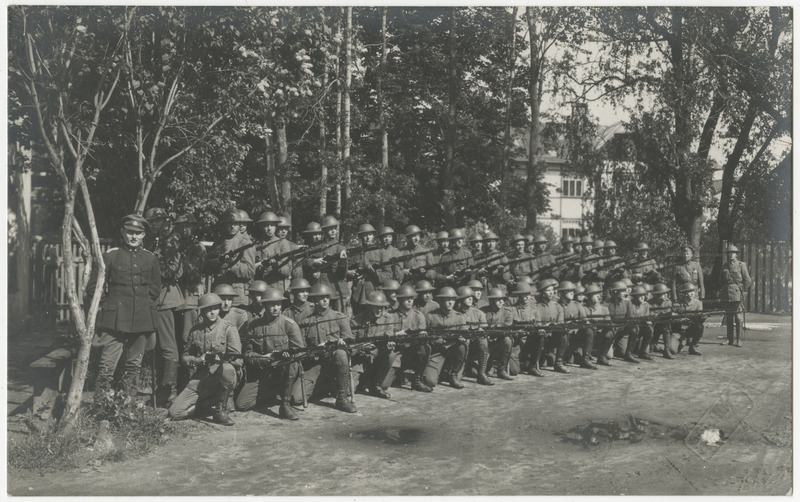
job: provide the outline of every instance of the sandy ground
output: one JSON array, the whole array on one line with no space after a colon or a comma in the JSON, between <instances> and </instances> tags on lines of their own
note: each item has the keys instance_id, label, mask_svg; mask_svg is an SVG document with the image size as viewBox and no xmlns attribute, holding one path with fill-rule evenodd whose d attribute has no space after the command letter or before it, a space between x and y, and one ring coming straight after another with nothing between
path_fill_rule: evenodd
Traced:
<instances>
[{"instance_id":1,"label":"sandy ground","mask_svg":"<svg viewBox=\"0 0 800 502\"><path fill-rule=\"evenodd\" d=\"M188 438L177 438L145 457L87 472L66 472L45 476L10 474L7 491L13 495L176 495L636 495L782 495L792 490L792 342L790 317L751 316L747 320L772 323L772 331L748 331L744 349L720 345L723 328L706 328L701 357L679 354L675 360L658 359L634 364L614 359L614 366L594 372L573 367L569 376L546 371L545 378L522 376L487 389L466 378L463 391L439 385L431 395L392 388L392 401L357 395L358 414L345 414L332 409L332 399L310 404L297 423L277 420L275 406L266 412L235 413L236 426L228 428L201 421ZM22 389L20 384L9 392L9 412Z\"/></svg>"}]
</instances>

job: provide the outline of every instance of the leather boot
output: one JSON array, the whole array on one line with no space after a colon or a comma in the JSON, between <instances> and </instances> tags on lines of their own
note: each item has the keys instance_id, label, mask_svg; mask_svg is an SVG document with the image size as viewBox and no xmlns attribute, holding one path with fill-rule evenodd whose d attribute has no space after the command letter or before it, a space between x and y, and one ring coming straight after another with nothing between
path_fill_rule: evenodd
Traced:
<instances>
[{"instance_id":1,"label":"leather boot","mask_svg":"<svg viewBox=\"0 0 800 502\"><path fill-rule=\"evenodd\" d=\"M553 367L555 372L564 373L564 374L568 374L571 372L564 366L563 362L563 358L556 356L555 362Z\"/></svg>"},{"instance_id":2,"label":"leather boot","mask_svg":"<svg viewBox=\"0 0 800 502\"><path fill-rule=\"evenodd\" d=\"M693 343L692 345L689 345L689 349L688 352L690 355L694 355L701 356L702 354L696 347Z\"/></svg>"},{"instance_id":3,"label":"leather boot","mask_svg":"<svg viewBox=\"0 0 800 502\"><path fill-rule=\"evenodd\" d=\"M338 390L335 405L335 409L349 413L356 413L357 411L355 404L351 401L350 382L351 374L350 376L349 367L345 372L341 372L337 375L338 385Z\"/></svg>"},{"instance_id":4,"label":"leather boot","mask_svg":"<svg viewBox=\"0 0 800 502\"><path fill-rule=\"evenodd\" d=\"M612 365L608 358L607 358L605 354L601 354L597 359L597 364L599 365L610 366Z\"/></svg>"},{"instance_id":5,"label":"leather boot","mask_svg":"<svg viewBox=\"0 0 800 502\"><path fill-rule=\"evenodd\" d=\"M455 350L454 358L448 376L447 380L452 387L458 389L465 388L460 378L460 373L464 365L466 354L466 347L460 346L455 346L451 349Z\"/></svg>"},{"instance_id":6,"label":"leather boot","mask_svg":"<svg viewBox=\"0 0 800 502\"><path fill-rule=\"evenodd\" d=\"M298 420L299 418L290 405L289 400L290 399L284 398L280 406L279 411L279 418L287 420L294 421Z\"/></svg>"},{"instance_id":7,"label":"leather boot","mask_svg":"<svg viewBox=\"0 0 800 502\"><path fill-rule=\"evenodd\" d=\"M432 392L432 389L424 383L421 376L415 374L412 381L411 388L413 390L423 392Z\"/></svg>"},{"instance_id":8,"label":"leather boot","mask_svg":"<svg viewBox=\"0 0 800 502\"><path fill-rule=\"evenodd\" d=\"M229 387L225 387L221 394L219 403L213 414L213 421L218 424L228 426L232 426L236 423L229 417L228 406L228 402L232 389Z\"/></svg>"},{"instance_id":9,"label":"leather boot","mask_svg":"<svg viewBox=\"0 0 800 502\"><path fill-rule=\"evenodd\" d=\"M639 361L632 355L630 351L626 351L623 358L625 361L633 363L638 363Z\"/></svg>"},{"instance_id":10,"label":"leather boot","mask_svg":"<svg viewBox=\"0 0 800 502\"><path fill-rule=\"evenodd\" d=\"M497 370L497 378L499 378L505 380L513 380L515 379L511 376L510 376L505 367L499 367Z\"/></svg>"},{"instance_id":11,"label":"leather boot","mask_svg":"<svg viewBox=\"0 0 800 502\"><path fill-rule=\"evenodd\" d=\"M597 370L598 366L594 364L585 357L581 355L580 363L580 367L586 369Z\"/></svg>"},{"instance_id":12,"label":"leather boot","mask_svg":"<svg viewBox=\"0 0 800 502\"><path fill-rule=\"evenodd\" d=\"M479 355L478 367L477 378L477 383L483 385L492 386L495 384L489 378L486 373L487 363L488 365L489 356L488 352Z\"/></svg>"}]
</instances>

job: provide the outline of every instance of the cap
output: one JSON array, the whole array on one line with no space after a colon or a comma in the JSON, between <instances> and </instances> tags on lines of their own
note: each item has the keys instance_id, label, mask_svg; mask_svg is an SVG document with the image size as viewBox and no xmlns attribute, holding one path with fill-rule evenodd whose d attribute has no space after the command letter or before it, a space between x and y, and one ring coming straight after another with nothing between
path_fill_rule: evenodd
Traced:
<instances>
[{"instance_id":1,"label":"cap","mask_svg":"<svg viewBox=\"0 0 800 502\"><path fill-rule=\"evenodd\" d=\"M141 232L145 232L149 230L149 224L146 219L141 216L137 214L130 214L122 218L122 227L128 230L136 231Z\"/></svg>"}]
</instances>

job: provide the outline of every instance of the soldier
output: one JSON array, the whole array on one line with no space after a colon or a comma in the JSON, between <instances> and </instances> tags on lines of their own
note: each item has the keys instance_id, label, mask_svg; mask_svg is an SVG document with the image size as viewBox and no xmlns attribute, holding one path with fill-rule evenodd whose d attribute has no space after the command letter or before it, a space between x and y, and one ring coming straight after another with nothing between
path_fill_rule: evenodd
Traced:
<instances>
[{"instance_id":1,"label":"soldier","mask_svg":"<svg viewBox=\"0 0 800 502\"><path fill-rule=\"evenodd\" d=\"M673 273L671 281L672 297L673 300L677 299L680 291L683 285L689 283L694 284L699 295L698 299L702 301L705 297L703 273L699 263L693 260L693 256L695 255L695 251L693 247L688 245L683 248L683 256L684 262L673 267Z\"/></svg>"},{"instance_id":2,"label":"soldier","mask_svg":"<svg viewBox=\"0 0 800 502\"><path fill-rule=\"evenodd\" d=\"M387 279L380 285L379 289L385 296L387 302L389 303L388 308L390 310L397 308L397 301L396 292L401 286L399 282L393 279Z\"/></svg>"},{"instance_id":3,"label":"soldier","mask_svg":"<svg viewBox=\"0 0 800 502\"><path fill-rule=\"evenodd\" d=\"M419 280L427 278L431 279L435 276L432 267L435 263L433 253L429 251L421 245L421 229L415 225L410 225L405 228L406 248L407 254L411 255L405 262L403 268L405 283L412 285Z\"/></svg>"},{"instance_id":4,"label":"soldier","mask_svg":"<svg viewBox=\"0 0 800 502\"><path fill-rule=\"evenodd\" d=\"M498 327L506 327L512 325L514 316L512 309L505 305L506 294L499 288L492 288L488 295L489 305L482 308L489 328ZM514 343L513 335L495 337L489 344L491 359L491 366L496 368L497 378L505 380L514 380L509 374L508 369Z\"/></svg>"},{"instance_id":5,"label":"soldier","mask_svg":"<svg viewBox=\"0 0 800 502\"><path fill-rule=\"evenodd\" d=\"M394 369L400 373L400 386L402 386L402 377L404 368L411 368L414 373L411 385L412 390L423 392L432 392L432 388L427 386L422 379L430 357L430 346L425 343L405 343L393 365ZM409 330L417 331L424 336L427 325L425 315L413 307L414 302L417 292L409 285L403 285L397 290L398 306L393 312L398 334L405 334ZM397 382L396 378L392 379L390 374L389 379Z\"/></svg>"},{"instance_id":6,"label":"soldier","mask_svg":"<svg viewBox=\"0 0 800 502\"><path fill-rule=\"evenodd\" d=\"M296 278L291 281L289 289L291 291L292 301L291 305L284 310L282 314L300 324L309 316L313 313L314 307L311 303L307 301L310 291L311 286L307 280L303 278Z\"/></svg>"},{"instance_id":7,"label":"soldier","mask_svg":"<svg viewBox=\"0 0 800 502\"><path fill-rule=\"evenodd\" d=\"M174 226L175 232L178 236L182 267L182 273L178 280L183 295L185 308L182 312L181 321L181 333L180 342L185 341L191 328L197 319L197 308L199 297L204 293L203 278L203 269L206 258L206 249L193 234L197 220L190 214L184 214L175 219Z\"/></svg>"},{"instance_id":8,"label":"soldier","mask_svg":"<svg viewBox=\"0 0 800 502\"><path fill-rule=\"evenodd\" d=\"M228 415L228 402L237 383L237 375L241 367L241 359L233 358L229 360L223 355L241 355L241 344L238 332L232 325L219 318L221 299L215 293L206 293L199 299L200 317L198 323L191 329L181 357L181 364L189 368L191 375L189 383L174 401L169 409L169 416L174 420L182 420L195 416L201 416L214 405L213 418L215 423L230 426L235 425Z\"/></svg>"},{"instance_id":9,"label":"soldier","mask_svg":"<svg viewBox=\"0 0 800 502\"><path fill-rule=\"evenodd\" d=\"M636 264L630 267L629 271L631 275L631 280L636 284L645 283L654 285L658 283L663 282L663 278L658 271L658 266L654 259L649 257L650 248L648 244L644 242L640 242L636 246L635 250L637 254Z\"/></svg>"},{"instance_id":10,"label":"soldier","mask_svg":"<svg viewBox=\"0 0 800 502\"><path fill-rule=\"evenodd\" d=\"M583 252L583 238L579 239L580 238L575 237L572 244L573 252L578 255L581 255ZM576 287L578 286L576 283Z\"/></svg>"},{"instance_id":11,"label":"soldier","mask_svg":"<svg viewBox=\"0 0 800 502\"><path fill-rule=\"evenodd\" d=\"M556 265L555 257L547 250L548 242L547 238L540 234L534 237L533 243L533 247L535 259L533 261L534 274L538 279L553 278L553 270Z\"/></svg>"},{"instance_id":12,"label":"soldier","mask_svg":"<svg viewBox=\"0 0 800 502\"><path fill-rule=\"evenodd\" d=\"M741 348L741 333L744 323L744 311L743 302L752 282L745 263L737 260L738 248L731 244L726 248L727 260L723 265L720 283L722 287L720 298L729 302L728 310L735 311L725 315L727 330L728 345L733 345ZM735 329L735 342L734 339L734 327Z\"/></svg>"},{"instance_id":13,"label":"soldier","mask_svg":"<svg viewBox=\"0 0 800 502\"><path fill-rule=\"evenodd\" d=\"M461 389L465 386L460 381L460 373L463 367L467 352L466 340L460 337L454 341L446 341L442 339L434 340L431 344L431 350L428 365L423 374L425 384L431 388L435 387L440 381L447 380L452 388ZM466 329L466 318L454 309L457 296L456 291L451 287L444 287L438 291L436 297L440 307L426 315L426 323L429 330L441 330Z\"/></svg>"},{"instance_id":14,"label":"soldier","mask_svg":"<svg viewBox=\"0 0 800 502\"><path fill-rule=\"evenodd\" d=\"M238 217L238 219L241 224L240 229L240 233L251 242L255 241L252 236L248 230L248 224L253 222L249 215L245 210L241 209L236 210Z\"/></svg>"},{"instance_id":15,"label":"soldier","mask_svg":"<svg viewBox=\"0 0 800 502\"><path fill-rule=\"evenodd\" d=\"M285 216L278 216L278 222L276 225L276 236L280 239L287 239L290 231L292 227L290 220ZM290 244L297 245L290 241L289 240Z\"/></svg>"},{"instance_id":16,"label":"soldier","mask_svg":"<svg viewBox=\"0 0 800 502\"><path fill-rule=\"evenodd\" d=\"M388 311L389 305L384 294L379 291L373 291L368 294L366 301L367 308L352 319L351 328L357 332L356 341L373 337L393 337L396 326L395 317ZM387 380L398 354L395 350L395 341L387 341L372 344L375 348L368 352L369 361L365 370L362 384L372 396L390 400L391 396L387 391L388 387Z\"/></svg>"},{"instance_id":17,"label":"soldier","mask_svg":"<svg viewBox=\"0 0 800 502\"><path fill-rule=\"evenodd\" d=\"M246 287L255 276L255 251L252 247L236 252L251 244L251 240L241 231L242 227L246 222L241 217L235 208L224 212L222 220L227 237L213 245L206 263L207 272L215 275L214 285L227 284L231 286L235 292L234 305L247 305Z\"/></svg>"},{"instance_id":18,"label":"soldier","mask_svg":"<svg viewBox=\"0 0 800 502\"><path fill-rule=\"evenodd\" d=\"M433 300L433 293L435 289L429 281L425 280L421 280L416 283L415 288L415 292L417 293L417 297L413 305L415 309L419 310L424 316L440 307L439 303Z\"/></svg>"},{"instance_id":19,"label":"soldier","mask_svg":"<svg viewBox=\"0 0 800 502\"><path fill-rule=\"evenodd\" d=\"M483 245L483 238L480 233L476 233L470 238L469 242L470 246L470 250L473 257L478 258L482 256L484 252Z\"/></svg>"},{"instance_id":20,"label":"soldier","mask_svg":"<svg viewBox=\"0 0 800 502\"><path fill-rule=\"evenodd\" d=\"M352 299L354 312L360 312L362 306L366 307L364 302L368 293L376 290L381 281L377 273L377 269L381 260L381 249L367 249L375 246L376 231L372 225L366 223L359 226L357 234L359 239L364 250L358 257L357 276L354 281L354 285Z\"/></svg>"},{"instance_id":21,"label":"soldier","mask_svg":"<svg viewBox=\"0 0 800 502\"><path fill-rule=\"evenodd\" d=\"M650 303L650 310L656 315L667 315L672 313L673 307L671 300L668 297L670 290L664 283L657 283L653 288L653 298L647 303ZM664 322L656 322L654 325L654 338L657 343L660 338L663 338L664 346L663 354L666 359L674 359L673 355L675 352L671 344L671 326L669 321Z\"/></svg>"},{"instance_id":22,"label":"soldier","mask_svg":"<svg viewBox=\"0 0 800 502\"><path fill-rule=\"evenodd\" d=\"M677 352L680 352L685 344L683 340L688 340L689 354L699 356L703 354L696 348L701 338L702 338L704 330L704 319L700 317L690 318L678 322L678 331L680 334L680 340ZM695 297L697 290L696 286L691 282L687 282L682 285L679 291L681 296L678 301L674 306L675 313L683 313L700 312L704 309L701 301Z\"/></svg>"},{"instance_id":23,"label":"soldier","mask_svg":"<svg viewBox=\"0 0 800 502\"><path fill-rule=\"evenodd\" d=\"M313 399L316 390L318 395L333 388L336 394L335 408L346 413L356 413L357 409L353 400L352 389L356 384L352 382L350 358L347 342L354 340L347 316L330 308L330 299L333 293L330 287L324 284L317 284L311 287L309 298L314 305L314 312L299 325L308 347L330 345L331 349L317 359L307 359L303 361L304 369L303 384L306 388L306 395ZM294 391L295 398L299 395Z\"/></svg>"},{"instance_id":24,"label":"soldier","mask_svg":"<svg viewBox=\"0 0 800 502\"><path fill-rule=\"evenodd\" d=\"M391 260L397 260L403 256L393 245L395 231L390 227L384 226L377 236L382 244L382 249L380 249L380 267L376 270L379 281L382 284L385 280L393 279L399 283L402 283L404 278L403 264L402 260L392 264L388 263Z\"/></svg>"},{"instance_id":25,"label":"soldier","mask_svg":"<svg viewBox=\"0 0 800 502\"><path fill-rule=\"evenodd\" d=\"M543 376L539 367L539 358L541 354L541 333L531 333L516 340L516 345L513 347L509 364L509 374L514 376L520 373L525 373L535 376ZM516 297L516 301L512 308L513 320L514 324L523 323L535 323L541 320L540 313L532 299L532 289L529 283L519 280L512 289L511 296Z\"/></svg>"},{"instance_id":26,"label":"soldier","mask_svg":"<svg viewBox=\"0 0 800 502\"><path fill-rule=\"evenodd\" d=\"M636 363L640 362L634 356L634 349L638 332L637 327L633 324L628 324L619 328L613 328L614 334L613 355L629 362ZM630 300L625 298L625 292L627 287L623 281L617 281L611 287L611 298L607 305L612 321L618 321L635 317L635 310ZM627 343L623 345L623 340L627 335Z\"/></svg>"},{"instance_id":27,"label":"soldier","mask_svg":"<svg viewBox=\"0 0 800 502\"><path fill-rule=\"evenodd\" d=\"M251 316L243 329L247 375L246 382L236 398L235 405L237 410L251 410L260 402L265 403L278 391L280 397L279 418L289 420L298 420L298 417L291 407L292 388L300 374L300 361L292 361L287 364L277 365L272 356L273 352L282 351L281 358L286 360L290 358L289 350L304 348L305 344L297 323L281 314L281 308L284 298L281 292L275 289L269 288L259 295L259 304L265 308L262 316Z\"/></svg>"},{"instance_id":28,"label":"soldier","mask_svg":"<svg viewBox=\"0 0 800 502\"><path fill-rule=\"evenodd\" d=\"M231 286L227 284L219 284L213 289L213 293L219 296L221 300L221 309L219 315L220 318L234 326L238 330L244 325L248 318L246 310L233 306L237 294Z\"/></svg>"},{"instance_id":29,"label":"soldier","mask_svg":"<svg viewBox=\"0 0 800 502\"><path fill-rule=\"evenodd\" d=\"M100 278L95 267L87 284L84 305L89 305L97 287L103 288L103 294L96 320L96 334L91 346L100 349L98 369L95 379L95 404L99 404L110 390L115 369L124 350L125 358L121 389L135 396L137 391L137 380L147 339L155 330L156 302L161 292L161 276L157 256L143 248L142 244L148 230L148 222L139 215L133 214L122 218L120 233L124 245L107 250L104 254L105 276Z\"/></svg>"},{"instance_id":30,"label":"soldier","mask_svg":"<svg viewBox=\"0 0 800 502\"><path fill-rule=\"evenodd\" d=\"M281 222L280 218L272 212L268 211L261 214L256 222L257 227L261 233L262 242L255 254L256 271L255 277L264 281L268 286L281 292L285 291L285 281L293 276L293 269L291 260L283 260L279 264L275 257L297 248L292 243L276 235L277 224ZM298 270L297 275L301 274Z\"/></svg>"},{"instance_id":31,"label":"soldier","mask_svg":"<svg viewBox=\"0 0 800 502\"><path fill-rule=\"evenodd\" d=\"M249 305L243 309L247 315L247 322L249 322L256 318L262 317L266 314L267 306L264 304L263 299L266 292L271 289L264 280L255 280L248 286Z\"/></svg>"},{"instance_id":32,"label":"soldier","mask_svg":"<svg viewBox=\"0 0 800 502\"><path fill-rule=\"evenodd\" d=\"M653 322L649 320L635 325L638 344L638 359L654 360L647 352L653 335ZM632 289L630 302L633 307L633 318L645 318L650 316L650 305L645 301L646 289L642 286L637 286Z\"/></svg>"},{"instance_id":33,"label":"soldier","mask_svg":"<svg viewBox=\"0 0 800 502\"><path fill-rule=\"evenodd\" d=\"M483 307L488 305L488 301L483 298L484 286L480 281L474 279L467 282L466 286L472 289L473 293L474 299L473 307L477 309L482 309Z\"/></svg>"},{"instance_id":34,"label":"soldier","mask_svg":"<svg viewBox=\"0 0 800 502\"><path fill-rule=\"evenodd\" d=\"M509 272L512 277L527 276L529 277L533 274L534 270L532 263L533 257L525 251L525 246L526 242L524 236L520 234L515 234L511 240L511 244L514 249L514 251L509 258L510 264Z\"/></svg>"},{"instance_id":35,"label":"soldier","mask_svg":"<svg viewBox=\"0 0 800 502\"><path fill-rule=\"evenodd\" d=\"M601 257L592 252L596 243L592 242L590 237L586 236L581 239L582 249L581 259L575 264L574 276L585 288L593 284L602 289L602 283L597 276L598 269L601 265ZM598 242L602 246L602 240Z\"/></svg>"},{"instance_id":36,"label":"soldier","mask_svg":"<svg viewBox=\"0 0 800 502\"><path fill-rule=\"evenodd\" d=\"M577 355L577 364L582 368L596 370L599 368L591 362L590 355L593 342L593 331L586 326L578 329L573 329L568 332L567 337L567 348L565 352L565 362ZM589 322L586 318L586 310L580 302L574 300L575 292L576 288L575 284L569 281L562 281L558 286L559 302L564 312L564 322Z\"/></svg>"},{"instance_id":37,"label":"soldier","mask_svg":"<svg viewBox=\"0 0 800 502\"><path fill-rule=\"evenodd\" d=\"M574 254L575 252L573 248L574 241L572 237L566 234L560 241L562 247L559 256L563 257L567 257Z\"/></svg>"},{"instance_id":38,"label":"soldier","mask_svg":"<svg viewBox=\"0 0 800 502\"><path fill-rule=\"evenodd\" d=\"M561 304L557 301L555 288L559 285L554 278L547 278L539 281L538 288L539 293L536 306L539 310L541 323L550 324L564 324L564 310ZM534 342L538 338L542 341L534 345L530 353L538 355L540 365L543 359L542 352L548 353L554 353L552 364L554 371L560 373L570 373L564 365L564 357L568 343L568 333L564 330L553 330L548 338L543 340L539 337L534 337ZM527 340L531 342L531 336Z\"/></svg>"},{"instance_id":39,"label":"soldier","mask_svg":"<svg viewBox=\"0 0 800 502\"><path fill-rule=\"evenodd\" d=\"M611 321L610 312L608 306L602 303L602 289L595 285L591 285L585 288L585 311L586 317L594 322ZM613 328L601 325L595 326L588 327L592 332L592 336L599 350L599 354L597 360L597 365L612 366L608 354L612 348L614 339L614 333Z\"/></svg>"},{"instance_id":40,"label":"soldier","mask_svg":"<svg viewBox=\"0 0 800 502\"><path fill-rule=\"evenodd\" d=\"M469 343L468 356L469 366L472 371L468 371L468 376L476 378L478 384L490 386L495 385L486 374L489 357L489 348L487 336L482 336L471 339ZM476 300L474 291L468 286L463 286L457 289L458 300L456 310L463 314L469 330L482 330L488 326L485 313L473 305Z\"/></svg>"},{"instance_id":41,"label":"soldier","mask_svg":"<svg viewBox=\"0 0 800 502\"><path fill-rule=\"evenodd\" d=\"M350 312L351 290L347 278L348 271L347 248L339 242L339 222L334 216L325 216L322 221L321 228L323 232L323 250L309 258L304 267L304 277L309 278L310 274L316 278L310 280L312 286L316 283L326 284L330 286L335 295L331 299L331 308L337 311Z\"/></svg>"},{"instance_id":42,"label":"soldier","mask_svg":"<svg viewBox=\"0 0 800 502\"><path fill-rule=\"evenodd\" d=\"M614 240L607 240L604 244L605 253L603 259L604 268L598 270L597 277L603 281L605 290L609 290L611 285L617 281L628 279L630 275L624 267L624 263L619 261L617 254L617 246Z\"/></svg>"},{"instance_id":43,"label":"soldier","mask_svg":"<svg viewBox=\"0 0 800 502\"><path fill-rule=\"evenodd\" d=\"M441 271L448 283L453 283L456 279L457 274L471 268L474 262L472 255L469 250L465 248L465 240L463 232L459 229L454 229L449 232L450 247L450 251L447 255L443 255L442 262L446 262Z\"/></svg>"},{"instance_id":44,"label":"soldier","mask_svg":"<svg viewBox=\"0 0 800 502\"><path fill-rule=\"evenodd\" d=\"M508 259L505 254L497 249L499 238L493 231L487 231L483 237L483 242L486 249L484 258L493 260L488 264L477 271L484 283L484 289L491 288L500 288L505 294L506 290L506 285L513 277L508 270Z\"/></svg>"},{"instance_id":45,"label":"soldier","mask_svg":"<svg viewBox=\"0 0 800 502\"><path fill-rule=\"evenodd\" d=\"M523 236L525 240L525 250L530 256L535 256L536 247L534 234L529 230L523 230Z\"/></svg>"},{"instance_id":46,"label":"soldier","mask_svg":"<svg viewBox=\"0 0 800 502\"><path fill-rule=\"evenodd\" d=\"M153 228L159 229L160 233L156 237L152 250L159 260L159 265L161 273L161 292L157 301L156 328L156 341L162 364L158 390L158 402L170 404L177 396L178 350L176 335L175 309L184 304L184 297L178 282L183 273L183 268L180 239L177 233L170 232L166 225L167 215L162 208L150 208L146 213L146 218ZM157 223L153 226L151 219Z\"/></svg>"}]
</instances>

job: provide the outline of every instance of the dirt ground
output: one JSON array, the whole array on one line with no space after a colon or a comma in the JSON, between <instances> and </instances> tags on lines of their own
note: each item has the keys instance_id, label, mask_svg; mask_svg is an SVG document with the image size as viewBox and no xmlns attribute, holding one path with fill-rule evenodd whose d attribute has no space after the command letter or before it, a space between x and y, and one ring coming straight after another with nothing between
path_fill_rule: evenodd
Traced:
<instances>
[{"instance_id":1,"label":"dirt ground","mask_svg":"<svg viewBox=\"0 0 800 502\"><path fill-rule=\"evenodd\" d=\"M792 489L792 335L790 318L748 315L748 322L774 323L771 331L748 331L744 349L720 345L724 329L707 327L701 346L703 357L680 354L672 361L661 358L634 364L615 359L612 367L591 371L574 367L568 376L547 371L544 378L524 376L486 388L467 378L463 391L439 385L431 395L393 388L391 401L357 395L358 414L344 414L332 408L332 399L310 404L297 423L277 420L275 406L266 413L234 413L235 426L228 428L201 421L188 438L177 438L145 457L107 466L101 471L55 473L44 478L9 473L7 492L12 495L53 496L103 495L265 495L296 496L363 495L784 495ZM10 381L9 413L19 391Z\"/></svg>"}]
</instances>

